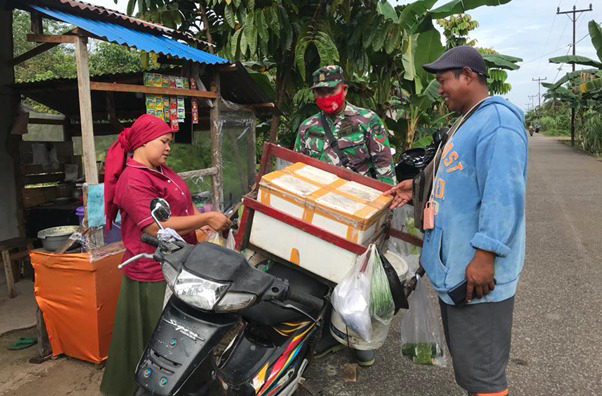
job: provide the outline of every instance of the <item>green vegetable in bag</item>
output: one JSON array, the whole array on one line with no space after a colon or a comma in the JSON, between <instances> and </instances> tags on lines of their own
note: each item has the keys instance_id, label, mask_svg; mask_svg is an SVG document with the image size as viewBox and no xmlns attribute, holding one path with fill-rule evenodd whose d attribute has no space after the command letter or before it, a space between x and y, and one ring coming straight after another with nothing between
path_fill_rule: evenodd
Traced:
<instances>
[{"instance_id":1,"label":"green vegetable in bag","mask_svg":"<svg viewBox=\"0 0 602 396\"><path fill-rule=\"evenodd\" d=\"M371 255L370 260L373 260L373 270L371 282L371 295L370 314L372 318L386 325L390 322L394 315L395 309L395 305L387 276L385 272L378 252L374 246L371 251Z\"/></svg>"}]
</instances>

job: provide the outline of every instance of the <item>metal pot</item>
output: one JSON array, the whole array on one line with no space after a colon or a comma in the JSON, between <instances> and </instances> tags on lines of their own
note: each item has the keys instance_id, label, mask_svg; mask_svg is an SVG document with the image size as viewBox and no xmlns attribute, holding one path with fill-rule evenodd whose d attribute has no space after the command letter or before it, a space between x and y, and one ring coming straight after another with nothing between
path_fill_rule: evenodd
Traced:
<instances>
[{"instance_id":1,"label":"metal pot","mask_svg":"<svg viewBox=\"0 0 602 396\"><path fill-rule=\"evenodd\" d=\"M68 226L63 226L53 227L42 230L38 232L37 236L42 242L44 249L49 251L54 252L61 248L73 233L76 232L79 227L78 225L70 225ZM79 242L73 242L75 243L70 247L73 248L79 245Z\"/></svg>"}]
</instances>

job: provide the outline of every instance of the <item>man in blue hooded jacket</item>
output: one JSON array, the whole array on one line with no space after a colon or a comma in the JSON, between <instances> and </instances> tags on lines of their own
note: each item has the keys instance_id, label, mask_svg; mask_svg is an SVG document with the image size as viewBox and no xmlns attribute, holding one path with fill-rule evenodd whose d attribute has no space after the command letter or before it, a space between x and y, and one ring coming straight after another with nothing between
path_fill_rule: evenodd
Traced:
<instances>
[{"instance_id":1,"label":"man in blue hooded jacket","mask_svg":"<svg viewBox=\"0 0 602 396\"><path fill-rule=\"evenodd\" d=\"M434 210L429 223L429 210L425 210L425 233L421 262L439 298L446 339L452 358L457 383L470 394L485 395L508 395L506 368L509 357L514 297L525 256L525 204L528 151L523 112L502 97L489 97L486 78L487 72L484 60L474 48L464 46L450 49L434 62L424 66L425 71L436 73L440 93L448 108L464 117L463 123L441 148L439 161L435 165L433 188L430 201ZM387 192L394 196L393 209L413 199L412 180L406 180ZM448 292L466 281L466 303L455 305Z\"/></svg>"}]
</instances>

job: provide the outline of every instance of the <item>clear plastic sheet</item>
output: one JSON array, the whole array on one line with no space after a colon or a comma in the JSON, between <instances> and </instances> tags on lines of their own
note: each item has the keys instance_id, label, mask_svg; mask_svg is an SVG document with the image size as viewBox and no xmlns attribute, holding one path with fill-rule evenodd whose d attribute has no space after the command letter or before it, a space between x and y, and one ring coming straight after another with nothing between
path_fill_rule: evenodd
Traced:
<instances>
[{"instance_id":1,"label":"clear plastic sheet","mask_svg":"<svg viewBox=\"0 0 602 396\"><path fill-rule=\"evenodd\" d=\"M389 239L387 248L391 251L404 259L408 265L408 272L413 275L417 270L419 266L419 260L421 252L421 248L404 241L391 237ZM391 222L391 227L398 230L405 232L422 239L424 234L419 229L414 226L413 207L409 205L404 206L394 210Z\"/></svg>"},{"instance_id":2,"label":"clear plastic sheet","mask_svg":"<svg viewBox=\"0 0 602 396\"><path fill-rule=\"evenodd\" d=\"M222 138L222 156L224 208L230 207L240 201L245 194L249 192L251 187L255 181L256 167L256 159L255 136L254 132L255 116L253 112L233 111L222 111L220 114L219 125Z\"/></svg>"}]
</instances>

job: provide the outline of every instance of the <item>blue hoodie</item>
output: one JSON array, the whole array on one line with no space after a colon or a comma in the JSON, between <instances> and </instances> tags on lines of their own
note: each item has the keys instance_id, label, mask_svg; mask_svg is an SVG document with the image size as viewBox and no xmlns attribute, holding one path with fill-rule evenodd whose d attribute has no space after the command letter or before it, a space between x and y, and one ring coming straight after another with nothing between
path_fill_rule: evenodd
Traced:
<instances>
[{"instance_id":1,"label":"blue hoodie","mask_svg":"<svg viewBox=\"0 0 602 396\"><path fill-rule=\"evenodd\" d=\"M437 213L435 217L435 229L425 232L421 263L439 296L446 304L454 304L446 292L465 280L465 271L478 249L495 253L495 289L482 299L474 298L471 303L495 302L504 300L514 295L525 257L525 205L528 147L527 135L524 126L524 116L522 111L501 97L491 97L484 101L468 120L461 126L451 140L445 145L436 177L434 199L437 203Z\"/></svg>"}]
</instances>

